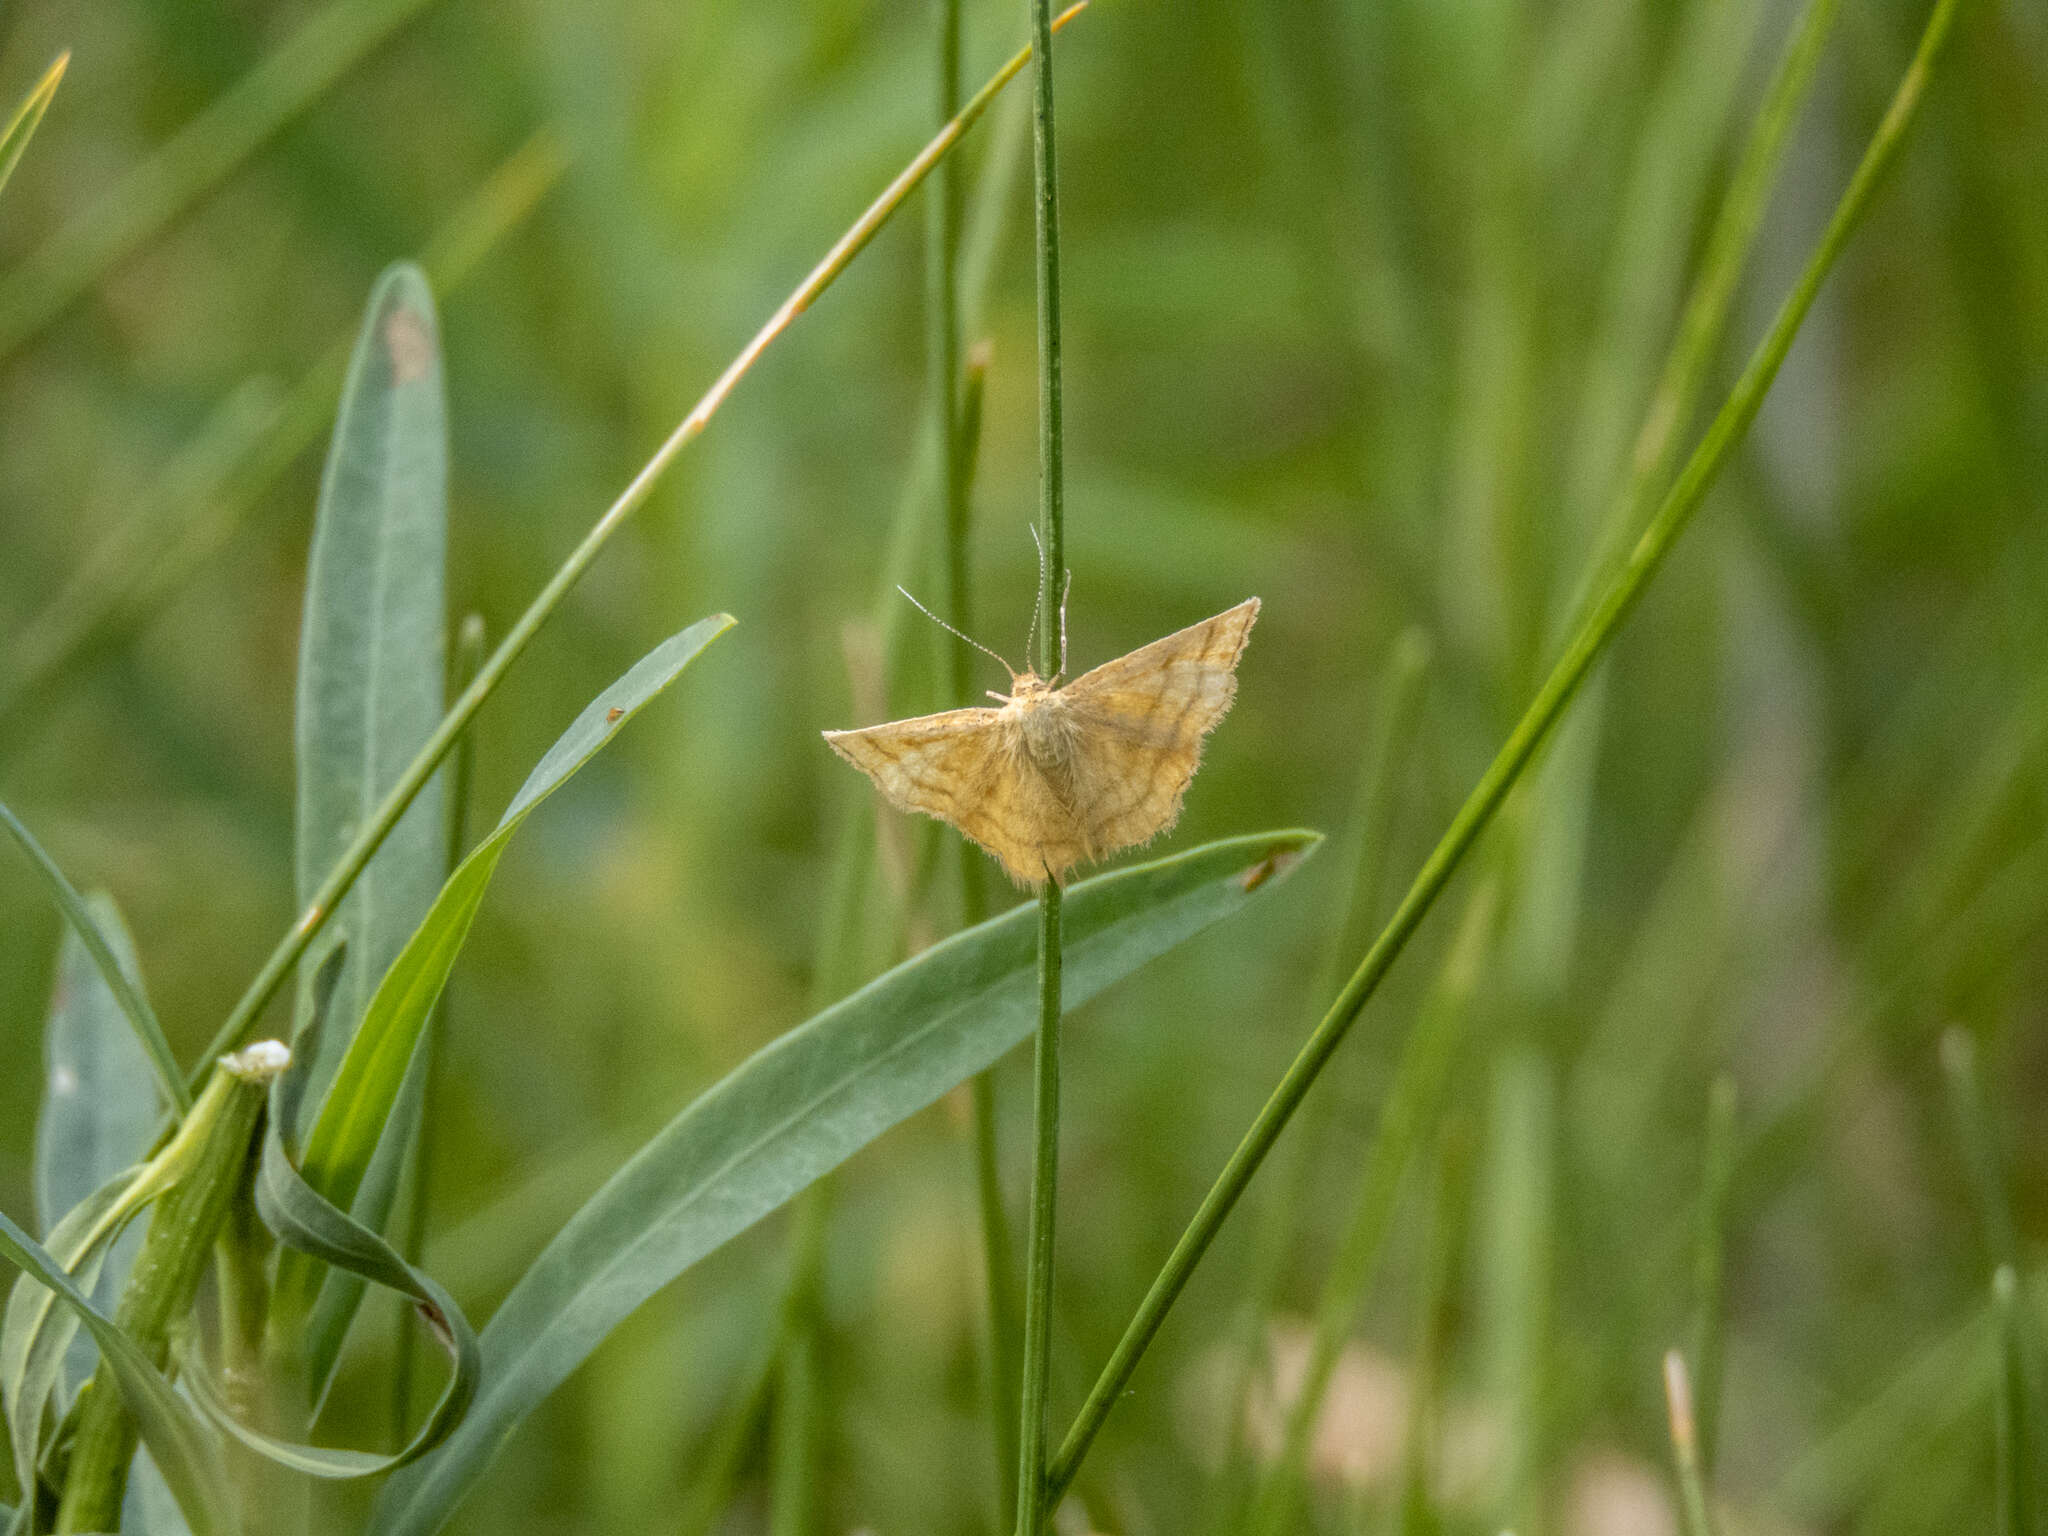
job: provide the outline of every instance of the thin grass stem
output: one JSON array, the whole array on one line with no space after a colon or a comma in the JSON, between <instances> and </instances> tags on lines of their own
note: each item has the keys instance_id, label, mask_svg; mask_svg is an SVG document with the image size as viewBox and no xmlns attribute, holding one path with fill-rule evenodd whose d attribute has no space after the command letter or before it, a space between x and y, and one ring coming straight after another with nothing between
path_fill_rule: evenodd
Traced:
<instances>
[{"instance_id":1,"label":"thin grass stem","mask_svg":"<svg viewBox=\"0 0 2048 1536\"><path fill-rule=\"evenodd\" d=\"M1040 1013L1034 1051L1034 1161L1027 1247L1017 1485L1017 1536L1039 1536L1046 1524L1047 1391L1050 1371L1050 1314L1053 1284L1059 1142L1061 986L1061 888L1048 869L1039 898L1038 958ZM1034 67L1033 139L1037 315L1040 501L1037 670L1042 677L1055 679L1064 668L1065 594L1060 268L1051 7L1048 0L1030 0Z\"/></svg>"},{"instance_id":2,"label":"thin grass stem","mask_svg":"<svg viewBox=\"0 0 2048 1536\"><path fill-rule=\"evenodd\" d=\"M1960 0L1937 0L1918 48L1808 263L1728 397L1628 557L1601 594L1521 718L1431 853L1388 924L1288 1070L1218 1177L1145 1296L1078 1415L1048 1473L1048 1499L1064 1491L1158 1329L1246 1186L1348 1030L1523 772L1668 555L1753 421L1828 273L1865 215L1904 138L1953 24Z\"/></svg>"},{"instance_id":3,"label":"thin grass stem","mask_svg":"<svg viewBox=\"0 0 2048 1536\"><path fill-rule=\"evenodd\" d=\"M70 55L68 50L59 55L48 67L5 125L0 128L0 188L4 188L25 151L28 142L40 124L68 67Z\"/></svg>"},{"instance_id":4,"label":"thin grass stem","mask_svg":"<svg viewBox=\"0 0 2048 1536\"><path fill-rule=\"evenodd\" d=\"M2026 1378L2027 1334L2017 1272L2011 1264L2000 1264L1993 1276L1994 1307L1999 1321L1999 1353L1994 1392L1997 1521L1998 1536L2036 1536L2034 1452L2031 1448L2029 1403L2031 1398Z\"/></svg>"},{"instance_id":5,"label":"thin grass stem","mask_svg":"<svg viewBox=\"0 0 2048 1536\"><path fill-rule=\"evenodd\" d=\"M1708 1499L1690 1381L1683 1355L1674 1348L1663 1357L1663 1373L1670 1437L1672 1442L1685 1536L1716 1536Z\"/></svg>"},{"instance_id":6,"label":"thin grass stem","mask_svg":"<svg viewBox=\"0 0 2048 1536\"><path fill-rule=\"evenodd\" d=\"M445 1036L449 1027L450 999L446 989L428 1022L421 1056L420 1113L418 1135L406 1168L405 1219L402 1252L409 1264L423 1264L429 1222L432 1184L439 1132ZM450 764L446 806L446 869L457 868L466 850L475 765L475 732L465 732L456 747ZM412 1419L418 1330L403 1324L408 1320L402 1316L396 1339L392 1387L392 1429L401 1440ZM474 611L465 616L454 639L451 680L458 693L474 678L486 655L487 634L483 617Z\"/></svg>"},{"instance_id":7,"label":"thin grass stem","mask_svg":"<svg viewBox=\"0 0 2048 1536\"><path fill-rule=\"evenodd\" d=\"M1696 1381L1693 1403L1700 1467L1710 1473L1715 1463L1724 1336L1726 1216L1737 1148L1736 1089L1733 1078L1723 1072L1715 1077L1709 1094L1702 1182L1693 1253L1694 1316L1691 1339L1691 1368Z\"/></svg>"},{"instance_id":8,"label":"thin grass stem","mask_svg":"<svg viewBox=\"0 0 2048 1536\"><path fill-rule=\"evenodd\" d=\"M1026 1260L1016 1503L1018 1536L1041 1536L1050 1515L1045 1496L1047 1391L1050 1372L1050 1318L1056 1214L1059 1104L1060 1097L1059 1042L1061 979L1061 891L1057 882L1048 878L1039 899L1040 1021L1034 1057L1034 1159Z\"/></svg>"},{"instance_id":9,"label":"thin grass stem","mask_svg":"<svg viewBox=\"0 0 2048 1536\"><path fill-rule=\"evenodd\" d=\"M201 1061L202 1066L241 1040L265 1007L472 718L604 548L647 499L682 450L699 435L768 346L823 294L1033 56L1029 47L1011 58L868 206L726 368L559 567L395 782L229 1013ZM1084 10L1088 0L1080 0L1057 17L1053 31Z\"/></svg>"}]
</instances>

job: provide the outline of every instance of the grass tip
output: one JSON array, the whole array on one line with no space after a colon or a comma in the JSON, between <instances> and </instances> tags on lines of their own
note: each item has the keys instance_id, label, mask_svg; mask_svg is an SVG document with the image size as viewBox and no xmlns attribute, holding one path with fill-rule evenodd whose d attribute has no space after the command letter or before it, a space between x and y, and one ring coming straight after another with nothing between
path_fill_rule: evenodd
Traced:
<instances>
[{"instance_id":1,"label":"grass tip","mask_svg":"<svg viewBox=\"0 0 2048 1536\"><path fill-rule=\"evenodd\" d=\"M1668 1349L1663 1360L1663 1373L1671 1435L1674 1446L1689 1459L1695 1453L1697 1445L1697 1429L1689 1373L1682 1353L1676 1348Z\"/></svg>"}]
</instances>

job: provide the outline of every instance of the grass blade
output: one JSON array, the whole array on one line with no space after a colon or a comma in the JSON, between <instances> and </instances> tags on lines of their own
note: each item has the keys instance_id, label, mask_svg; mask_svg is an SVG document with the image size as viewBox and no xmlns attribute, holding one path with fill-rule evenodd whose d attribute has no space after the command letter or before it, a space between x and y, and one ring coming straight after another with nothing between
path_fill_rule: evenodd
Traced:
<instances>
[{"instance_id":1,"label":"grass blade","mask_svg":"<svg viewBox=\"0 0 2048 1536\"><path fill-rule=\"evenodd\" d=\"M1396 912L1294 1061L1219 1176L1132 1319L1071 1429L1048 1476L1048 1499L1058 1499L1171 1307L1241 1194L1344 1036L1543 743L1696 512L1735 446L1744 438L1829 271L1863 218L1898 151L1952 27L1958 0L1937 0L1918 49L1809 262L1696 450L1624 564L1605 588L1521 718L1425 863Z\"/></svg>"},{"instance_id":2,"label":"grass blade","mask_svg":"<svg viewBox=\"0 0 2048 1536\"><path fill-rule=\"evenodd\" d=\"M1693 1264L1694 1304L1691 1363L1698 1389L1688 1392L1700 1468L1709 1473L1715 1465L1723 1353L1726 1256L1726 1214L1737 1149L1736 1090L1733 1078L1724 1073L1717 1076L1710 1091L1702 1183Z\"/></svg>"},{"instance_id":3,"label":"grass blade","mask_svg":"<svg viewBox=\"0 0 2048 1536\"><path fill-rule=\"evenodd\" d=\"M43 244L0 283L0 359L4 359L108 275L123 260L224 179L419 9L428 0L334 0L178 133L118 181L101 200Z\"/></svg>"},{"instance_id":4,"label":"grass blade","mask_svg":"<svg viewBox=\"0 0 2048 1536\"><path fill-rule=\"evenodd\" d=\"M1702 1465L1702 1449L1689 1377L1683 1355L1674 1348L1664 1356L1663 1371L1669 1427L1680 1494L1685 1536L1715 1536Z\"/></svg>"},{"instance_id":5,"label":"grass blade","mask_svg":"<svg viewBox=\"0 0 2048 1536\"><path fill-rule=\"evenodd\" d=\"M387 269L371 293L345 386L325 470L310 554L298 672L296 862L299 900L310 901L323 875L440 719L445 666L446 426L441 365L433 300L422 272L408 263ZM427 911L446 872L439 785L425 787L328 924L315 963L343 941L349 949L310 1068L306 1103L317 1107L381 977ZM303 969L297 1021L309 1017L315 964Z\"/></svg>"},{"instance_id":6,"label":"grass blade","mask_svg":"<svg viewBox=\"0 0 2048 1536\"><path fill-rule=\"evenodd\" d=\"M394 1105L399 1102L420 1039L510 840L532 811L605 746L628 719L666 688L733 621L722 614L699 622L663 643L588 705L541 759L492 832L463 860L383 977L307 1138L299 1172L317 1196L344 1210L352 1206L375 1158ZM302 1319L319 1272L309 1258L288 1255L280 1263L275 1304L285 1319ZM316 1388L329 1377L338 1354L346 1319L322 1320L308 1346L307 1359Z\"/></svg>"},{"instance_id":7,"label":"grass blade","mask_svg":"<svg viewBox=\"0 0 2048 1536\"><path fill-rule=\"evenodd\" d=\"M34 1165L36 1203L43 1232L117 1174L141 1161L149 1148L158 1111L149 1059L76 930L67 929L59 952L56 987L44 1033L45 1085L37 1126ZM86 908L124 974L140 996L143 988L134 943L112 898L100 891L86 895Z\"/></svg>"},{"instance_id":8,"label":"grass blade","mask_svg":"<svg viewBox=\"0 0 2048 1536\"><path fill-rule=\"evenodd\" d=\"M166 1100L180 1115L191 1107L192 1099L158 1021L145 996L123 968L119 959L83 898L35 838L6 805L0 803L0 824L10 833L42 877L52 897L96 967L100 979L114 999L141 1044Z\"/></svg>"},{"instance_id":9,"label":"grass blade","mask_svg":"<svg viewBox=\"0 0 2048 1536\"><path fill-rule=\"evenodd\" d=\"M0 190L4 188L25 151L27 144L44 116L68 65L70 56L67 50L54 61L24 99L4 128L0 130Z\"/></svg>"},{"instance_id":10,"label":"grass blade","mask_svg":"<svg viewBox=\"0 0 2048 1536\"><path fill-rule=\"evenodd\" d=\"M467 1420L437 1455L387 1486L370 1527L379 1536L423 1536L440 1528L522 1420L634 1309L677 1275L876 1138L1027 1038L1036 1022L1035 909L1028 905L935 945L767 1046L697 1099L624 1166L557 1235L510 1294L483 1335L485 1386ZM1067 892L1066 1002L1075 1007L1159 954L1236 911L1316 845L1314 833L1284 832L1231 839L1078 883Z\"/></svg>"},{"instance_id":11,"label":"grass blade","mask_svg":"<svg viewBox=\"0 0 2048 1536\"><path fill-rule=\"evenodd\" d=\"M2034 1491L2036 1484L2026 1369L2026 1331L2016 1270L2009 1264L2001 1264L1993 1278L1994 1305L1999 1324L2000 1353L1994 1393L1997 1509L1999 1536L2036 1536L2038 1529Z\"/></svg>"}]
</instances>

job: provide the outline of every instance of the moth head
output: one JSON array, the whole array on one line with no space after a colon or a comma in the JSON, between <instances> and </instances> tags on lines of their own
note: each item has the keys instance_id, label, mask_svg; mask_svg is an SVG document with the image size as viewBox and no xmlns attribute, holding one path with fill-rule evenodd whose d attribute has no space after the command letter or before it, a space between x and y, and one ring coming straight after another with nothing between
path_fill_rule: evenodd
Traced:
<instances>
[{"instance_id":1,"label":"moth head","mask_svg":"<svg viewBox=\"0 0 2048 1536\"><path fill-rule=\"evenodd\" d=\"M1034 671L1012 673L1012 691L1007 695L990 690L986 696L1001 703L1028 705L1036 702L1056 690L1058 679L1042 679Z\"/></svg>"}]
</instances>

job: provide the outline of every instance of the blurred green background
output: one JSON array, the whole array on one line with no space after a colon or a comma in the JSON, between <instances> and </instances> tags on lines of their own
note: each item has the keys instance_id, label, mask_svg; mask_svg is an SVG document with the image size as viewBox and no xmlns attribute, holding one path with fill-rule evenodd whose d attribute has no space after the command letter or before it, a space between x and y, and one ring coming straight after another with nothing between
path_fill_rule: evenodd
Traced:
<instances>
[{"instance_id":1,"label":"blurred green background","mask_svg":"<svg viewBox=\"0 0 2048 1536\"><path fill-rule=\"evenodd\" d=\"M1658 1358L1690 1328L1689 1238L1711 1076L1734 1074L1744 1146L1728 1210L1728 1353L1718 1482L1731 1531L1907 1533L1990 1528L1989 1253L1937 1060L1943 1029L1969 1032L2004 1148L2024 1269L2048 1226L2048 18L2027 0L1974 0L1890 187L1833 278L1760 419L1535 787L1505 818L1504 900L1447 1111L1458 1182L1412 1177L1315 1455L1314 1529L1379 1528L1398 1481L1430 1266L1447 1263L1441 1512L1449 1530L1672 1532ZM1344 826L1394 637L1417 627L1435 654L1381 864L1384 911L1541 678L1655 379L1729 166L1795 13L1780 0L1104 1L1063 36L1060 75L1073 659L1082 668L1257 593L1265 611L1172 848L1235 830ZM424 248L509 159L540 196L442 297L453 439L451 594L501 632L720 367L931 129L932 14L924 3L57 0L0 10L0 94L12 102L63 47L72 68L0 211L0 673L87 555L133 518L128 569L161 569L227 494L165 492L262 388L288 388L352 330L378 268ZM452 991L428 1259L481 1318L589 1189L705 1084L806 1014L840 808L866 793L816 735L867 718L847 680L846 626L873 614L924 411L921 209L912 206L775 349L581 587L480 719L475 820L491 817L586 699L659 638L718 608L743 624L535 822L502 874ZM291 917L291 690L317 442L192 571L0 718L0 790L73 874L122 900L173 1042L196 1052ZM1326 998L1311 991L1351 866L1335 846L1268 902L1091 1004L1070 1028L1054 1404L1062 1425L1173 1238ZM948 1104L888 1136L835 1181L827 1288L827 1531L984 1530L993 1477L979 1396L980 1252L960 1115ZM773 1221L647 1306L526 1428L459 1530L668 1532L775 1321L787 1224ZM1202 1531L1261 1221L1249 1208L1226 1231L1098 1445L1079 1491L1094 1528L1138 1535ZM1005 216L973 339L994 343L973 547L980 638L1018 655L1034 582L1033 322L1021 87L976 132L961 164ZM289 38L341 15L390 32L256 151L46 320L21 306L40 251ZM1789 153L1705 401L1710 409L1801 264L1912 50L1923 8L1879 0L1844 7ZM1395 1055L1455 922L1440 914L1367 1014L1283 1154L1304 1170L1302 1220L1276 1242L1280 1349L1316 1297ZM0 859L0 1203L23 1214L57 919L15 858ZM969 85L1022 41L1024 7L968 3ZM1029 1080L1019 1059L998 1075L1014 1211L1021 1218ZM345 1393L342 1431L379 1433L387 1366L372 1338ZM931 652L913 628L892 711L937 707ZM725 1530L761 1526L757 1457Z\"/></svg>"}]
</instances>

